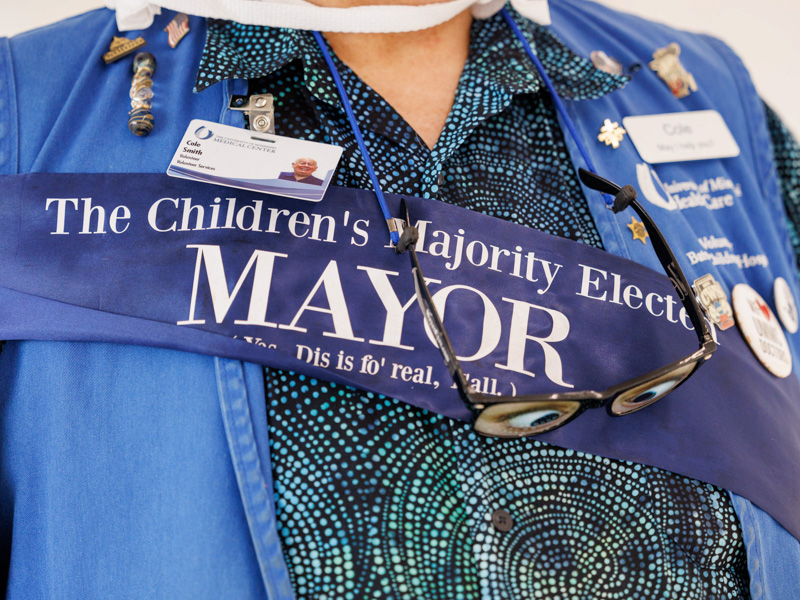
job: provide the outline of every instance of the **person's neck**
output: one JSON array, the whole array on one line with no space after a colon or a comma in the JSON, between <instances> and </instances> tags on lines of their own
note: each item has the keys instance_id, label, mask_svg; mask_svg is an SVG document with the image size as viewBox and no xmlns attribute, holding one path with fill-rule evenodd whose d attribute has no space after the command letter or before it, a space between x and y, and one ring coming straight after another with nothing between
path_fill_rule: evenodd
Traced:
<instances>
[{"instance_id":1,"label":"person's neck","mask_svg":"<svg viewBox=\"0 0 800 600\"><path fill-rule=\"evenodd\" d=\"M368 85L385 99L409 124L429 148L433 148L440 135L452 107L458 82L468 55L472 19L468 9L449 21L433 28L415 32L383 34L343 33L324 33L336 55Z\"/></svg>"}]
</instances>

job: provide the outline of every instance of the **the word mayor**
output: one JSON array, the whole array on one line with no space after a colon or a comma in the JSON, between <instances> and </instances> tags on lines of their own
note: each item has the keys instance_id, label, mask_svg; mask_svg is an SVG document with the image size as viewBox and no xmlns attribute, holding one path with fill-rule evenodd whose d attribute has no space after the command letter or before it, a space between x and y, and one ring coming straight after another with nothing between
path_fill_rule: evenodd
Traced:
<instances>
[{"instance_id":1,"label":"the word mayor","mask_svg":"<svg viewBox=\"0 0 800 600\"><path fill-rule=\"evenodd\" d=\"M309 333L304 315L310 312L328 314L323 330L310 333L352 342L385 346L412 352L416 347L405 342L404 333L407 311L416 304L416 295L400 299L392 282L401 275L397 272L364 265L355 266L361 278L347 277L344 282L359 289L348 298L337 260L329 261L289 319L279 322L269 317L272 290L286 277L290 277L292 268L287 254L257 249L253 252L231 290L228 286L221 248L217 245L190 244L185 247L197 253L187 319L178 321L177 325L198 326L206 324L206 317L198 314L198 294L207 285L216 324L225 321L233 304L252 274L249 298L244 293L247 309L246 318L233 320L234 325L283 330L303 334ZM504 361L493 363L496 368L532 377L537 374L526 367L526 358L535 348L544 360L543 373L554 384L567 388L574 386L564 379L563 364L557 345L567 339L571 324L567 315L558 310L523 300L502 296L501 301L511 306L505 329L498 307L482 290L459 282L436 289L443 282L428 278L435 306L444 319L449 297L455 292L472 294L483 305L482 321L470 325L480 332L478 346L472 353L457 357L465 363L483 359L497 350L504 330L508 332ZM693 329L684 309L670 296L644 292L634 285L623 285L622 276L585 265L578 265L581 270L581 283L576 295L637 310L643 307L651 314ZM351 307L348 302L370 302L369 309L356 312L369 315L369 323L359 323L358 331L371 330L375 334L366 338L356 334L351 318ZM540 332L542 320L550 325L546 334L533 335L529 332L535 318ZM427 340L435 347L435 336L425 323ZM282 308L295 299L280 295ZM373 295L362 289L367 282Z\"/></svg>"}]
</instances>

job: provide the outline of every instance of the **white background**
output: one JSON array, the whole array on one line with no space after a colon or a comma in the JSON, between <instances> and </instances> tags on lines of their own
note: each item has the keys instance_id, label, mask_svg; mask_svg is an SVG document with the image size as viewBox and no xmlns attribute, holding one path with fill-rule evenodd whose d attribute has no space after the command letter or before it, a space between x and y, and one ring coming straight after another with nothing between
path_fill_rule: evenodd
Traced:
<instances>
[{"instance_id":1,"label":"white background","mask_svg":"<svg viewBox=\"0 0 800 600\"><path fill-rule=\"evenodd\" d=\"M739 53L748 67L763 98L776 109L796 135L800 135L800 28L800 0L602 0L604 4L684 29L712 34L723 39ZM102 0L0 0L0 36L8 36L76 14L102 5Z\"/></svg>"}]
</instances>

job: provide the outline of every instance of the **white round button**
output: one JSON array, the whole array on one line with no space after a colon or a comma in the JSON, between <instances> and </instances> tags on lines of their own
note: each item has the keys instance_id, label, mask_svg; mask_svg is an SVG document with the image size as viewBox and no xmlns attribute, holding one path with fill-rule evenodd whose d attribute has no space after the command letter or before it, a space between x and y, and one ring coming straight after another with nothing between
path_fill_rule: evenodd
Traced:
<instances>
[{"instance_id":1,"label":"white round button","mask_svg":"<svg viewBox=\"0 0 800 600\"><path fill-rule=\"evenodd\" d=\"M774 300L777 314L785 329L791 334L797 333L799 324L797 307L790 287L787 281L783 277L779 277L775 280L773 288Z\"/></svg>"},{"instance_id":2,"label":"white round button","mask_svg":"<svg viewBox=\"0 0 800 600\"><path fill-rule=\"evenodd\" d=\"M742 335L761 364L770 372L778 377L786 377L792 372L792 361L791 352L784 333L775 315L763 299L753 288L746 284L737 284L732 291L731 298L736 321Z\"/></svg>"}]
</instances>

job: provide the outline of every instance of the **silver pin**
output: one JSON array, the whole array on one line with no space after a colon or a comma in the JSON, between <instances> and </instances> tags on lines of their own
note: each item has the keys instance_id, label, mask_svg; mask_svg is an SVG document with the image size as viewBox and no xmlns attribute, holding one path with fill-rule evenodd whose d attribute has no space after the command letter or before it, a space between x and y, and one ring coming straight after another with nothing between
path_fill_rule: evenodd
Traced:
<instances>
[{"instance_id":1,"label":"silver pin","mask_svg":"<svg viewBox=\"0 0 800 600\"><path fill-rule=\"evenodd\" d=\"M607 55L604 51L592 51L590 55L591 61L596 68L609 74L620 76L623 74L623 68L620 62L616 59Z\"/></svg>"}]
</instances>

